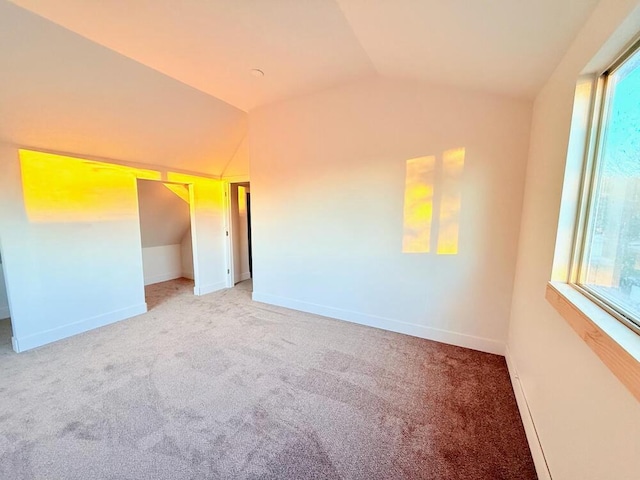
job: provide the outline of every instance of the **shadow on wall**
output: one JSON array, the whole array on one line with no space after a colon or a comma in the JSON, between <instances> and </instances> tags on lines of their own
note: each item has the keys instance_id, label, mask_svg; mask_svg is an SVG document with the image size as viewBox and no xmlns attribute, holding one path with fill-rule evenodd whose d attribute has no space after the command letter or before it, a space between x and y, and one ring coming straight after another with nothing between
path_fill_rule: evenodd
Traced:
<instances>
[{"instance_id":1,"label":"shadow on wall","mask_svg":"<svg viewBox=\"0 0 640 480\"><path fill-rule=\"evenodd\" d=\"M402 253L429 253L434 251L439 255L454 255L458 253L459 222L461 203L461 181L464 168L465 148L456 148L444 152L440 158L433 156L427 156L406 160L406 172L404 206L403 242Z\"/></svg>"}]
</instances>

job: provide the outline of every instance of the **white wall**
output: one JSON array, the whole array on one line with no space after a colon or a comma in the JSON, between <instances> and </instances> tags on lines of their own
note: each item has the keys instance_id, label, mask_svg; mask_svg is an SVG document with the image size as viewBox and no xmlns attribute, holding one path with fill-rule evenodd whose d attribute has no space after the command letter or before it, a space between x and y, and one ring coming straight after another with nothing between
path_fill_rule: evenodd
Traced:
<instances>
[{"instance_id":1,"label":"white wall","mask_svg":"<svg viewBox=\"0 0 640 480\"><path fill-rule=\"evenodd\" d=\"M100 201L95 203L71 204L64 210L37 211L38 201L29 205L25 200L18 150L0 143L0 232L7 286L11 302L14 347L18 352L147 311L144 297L135 176L117 170L108 172L103 170L92 178L88 175L74 177L63 191L52 177L50 191L39 190L45 208L51 198L80 198L92 196L99 192ZM88 166L83 173L91 171Z\"/></svg>"},{"instance_id":2,"label":"white wall","mask_svg":"<svg viewBox=\"0 0 640 480\"><path fill-rule=\"evenodd\" d=\"M544 299L545 286L551 275L574 92L578 76L611 36L616 46L608 44L609 60L638 30L640 19L637 0L602 0L535 102L516 274L508 344L510 363L517 371L553 480L630 480L640 478L640 405L569 326ZM521 411L526 419L528 407L522 404ZM635 16L625 20L634 7Z\"/></svg>"},{"instance_id":3,"label":"white wall","mask_svg":"<svg viewBox=\"0 0 640 480\"><path fill-rule=\"evenodd\" d=\"M5 283L1 260L0 263L0 319L10 318L10 313L9 309L8 300Z\"/></svg>"},{"instance_id":4,"label":"white wall","mask_svg":"<svg viewBox=\"0 0 640 480\"><path fill-rule=\"evenodd\" d=\"M3 0L0 4L0 66L0 188L0 228L14 333L14 348L23 350L139 313L145 310L135 174L118 171L110 178L89 174L87 178L95 188L79 187L84 196L96 201L72 212L70 221L31 221L27 216L17 151L19 147L65 153L79 157L129 165L145 164L157 174L157 180L193 185L192 217L194 237L202 242L194 253L196 293L206 293L225 286L224 231L221 182L182 174L186 170L220 175L246 135L246 113L73 33Z\"/></svg>"},{"instance_id":5,"label":"white wall","mask_svg":"<svg viewBox=\"0 0 640 480\"><path fill-rule=\"evenodd\" d=\"M173 179L177 182L190 184L191 234L194 239L193 243L194 293L199 296L227 287L227 260L225 255L227 238L226 233L224 194L223 181L207 179L198 177L175 175Z\"/></svg>"},{"instance_id":6,"label":"white wall","mask_svg":"<svg viewBox=\"0 0 640 480\"><path fill-rule=\"evenodd\" d=\"M3 244L3 260L11 308L15 350L21 351L135 315L145 311L136 176L150 172L109 164L72 159L71 163L59 164L60 156L46 155L36 168L27 170L21 165L16 147L0 144L0 234ZM223 189L221 181L157 170L151 173L169 182L192 184L190 205L194 236L195 294L203 294L226 286L226 265L224 251Z\"/></svg>"},{"instance_id":7,"label":"white wall","mask_svg":"<svg viewBox=\"0 0 640 480\"><path fill-rule=\"evenodd\" d=\"M514 271L531 109L530 103L491 95L401 81L373 80L340 87L250 112L250 141L254 278L254 299L494 352L504 352ZM458 255L403 254L403 211L406 159L437 154L459 147L466 147Z\"/></svg>"},{"instance_id":8,"label":"white wall","mask_svg":"<svg viewBox=\"0 0 640 480\"><path fill-rule=\"evenodd\" d=\"M144 277L144 284L148 285L166 281L182 277L184 269L182 263L182 247L180 243L175 245L168 245L153 247L143 248L142 253Z\"/></svg>"},{"instance_id":9,"label":"white wall","mask_svg":"<svg viewBox=\"0 0 640 480\"><path fill-rule=\"evenodd\" d=\"M239 145L233 156L225 168L222 174L222 177L231 181L244 181L248 180L250 172L249 145L248 137L245 137Z\"/></svg>"},{"instance_id":10,"label":"white wall","mask_svg":"<svg viewBox=\"0 0 640 480\"><path fill-rule=\"evenodd\" d=\"M182 277L190 279L194 279L193 254L192 243L192 239L191 228L189 227L181 240L181 255Z\"/></svg>"}]
</instances>

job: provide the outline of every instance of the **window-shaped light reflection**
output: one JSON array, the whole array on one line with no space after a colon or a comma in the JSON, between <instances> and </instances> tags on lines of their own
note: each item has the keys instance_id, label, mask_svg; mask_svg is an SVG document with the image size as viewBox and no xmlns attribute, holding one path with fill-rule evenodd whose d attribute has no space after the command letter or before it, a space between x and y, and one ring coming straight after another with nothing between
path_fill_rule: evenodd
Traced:
<instances>
[{"instance_id":1,"label":"window-shaped light reflection","mask_svg":"<svg viewBox=\"0 0 640 480\"><path fill-rule=\"evenodd\" d=\"M402 253L429 253L435 247L437 255L454 255L458 253L459 230L461 203L461 182L465 159L465 148L457 148L443 152L442 157L428 156L406 160L406 172L404 206L403 243Z\"/></svg>"},{"instance_id":2,"label":"window-shaped light reflection","mask_svg":"<svg viewBox=\"0 0 640 480\"><path fill-rule=\"evenodd\" d=\"M406 173L404 207L403 253L428 253L430 250L433 209L434 180L435 172L435 156L427 156L406 160Z\"/></svg>"},{"instance_id":3,"label":"window-shaped light reflection","mask_svg":"<svg viewBox=\"0 0 640 480\"><path fill-rule=\"evenodd\" d=\"M459 148L443 152L442 175L441 182L439 188L440 192L439 227L438 235L437 254L441 255L452 255L458 253L458 246L459 226L461 202L461 178L464 167L465 153L465 148Z\"/></svg>"}]
</instances>

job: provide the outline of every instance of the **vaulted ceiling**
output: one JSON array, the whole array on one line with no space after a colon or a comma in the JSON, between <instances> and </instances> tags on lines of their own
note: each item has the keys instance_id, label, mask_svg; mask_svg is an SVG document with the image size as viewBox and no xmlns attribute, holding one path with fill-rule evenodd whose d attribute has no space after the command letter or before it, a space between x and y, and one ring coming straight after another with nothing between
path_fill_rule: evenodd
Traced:
<instances>
[{"instance_id":1,"label":"vaulted ceiling","mask_svg":"<svg viewBox=\"0 0 640 480\"><path fill-rule=\"evenodd\" d=\"M270 103L374 75L414 79L528 98L534 97L560 60L573 38L598 0L334 0L109 0L12 0L18 5L106 47L245 111ZM256 78L249 73L254 67L265 72L264 78Z\"/></svg>"},{"instance_id":2,"label":"vaulted ceiling","mask_svg":"<svg viewBox=\"0 0 640 480\"><path fill-rule=\"evenodd\" d=\"M0 141L26 148L101 159L147 164L219 176L239 149L246 134L248 114L224 102L85 38L4 0L0 0Z\"/></svg>"},{"instance_id":3,"label":"vaulted ceiling","mask_svg":"<svg viewBox=\"0 0 640 480\"><path fill-rule=\"evenodd\" d=\"M533 98L553 70L598 0L108 0L0 0L0 141L32 149L151 165L215 175L247 174L247 111L271 103L376 76L401 78L433 84L444 84L524 98ZM265 71L261 79L250 74L254 67Z\"/></svg>"}]
</instances>

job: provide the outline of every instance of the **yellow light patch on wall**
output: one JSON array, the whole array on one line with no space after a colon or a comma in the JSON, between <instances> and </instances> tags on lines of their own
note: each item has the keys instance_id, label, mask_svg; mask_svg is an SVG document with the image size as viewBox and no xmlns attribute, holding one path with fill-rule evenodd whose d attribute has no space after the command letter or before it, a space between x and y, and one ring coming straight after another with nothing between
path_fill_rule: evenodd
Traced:
<instances>
[{"instance_id":1,"label":"yellow light patch on wall","mask_svg":"<svg viewBox=\"0 0 640 480\"><path fill-rule=\"evenodd\" d=\"M198 205L201 213L213 213L221 211L223 207L222 186L222 182L219 180L178 173L168 172L166 180L176 183L189 184L193 185L192 192L194 200Z\"/></svg>"},{"instance_id":2,"label":"yellow light patch on wall","mask_svg":"<svg viewBox=\"0 0 640 480\"><path fill-rule=\"evenodd\" d=\"M27 215L31 222L85 222L110 221L136 217L136 200L133 180L139 175L144 178L159 179L161 174L148 170L144 170L69 157L25 150L19 150L21 166L24 202Z\"/></svg>"},{"instance_id":3,"label":"yellow light patch on wall","mask_svg":"<svg viewBox=\"0 0 640 480\"><path fill-rule=\"evenodd\" d=\"M163 183L164 186L171 191L188 204L190 202L188 186L184 185L175 184L169 183Z\"/></svg>"},{"instance_id":4,"label":"yellow light patch on wall","mask_svg":"<svg viewBox=\"0 0 640 480\"><path fill-rule=\"evenodd\" d=\"M109 164L103 164L110 168L123 171L129 174L133 174L137 179L146 180L152 180L157 181L162 179L162 175L160 172L153 170L143 169L117 165Z\"/></svg>"},{"instance_id":5,"label":"yellow light patch on wall","mask_svg":"<svg viewBox=\"0 0 640 480\"><path fill-rule=\"evenodd\" d=\"M406 161L406 171L404 207L403 242L403 253L426 253L430 252L431 234L431 227L433 212L434 179L435 169L435 156L426 156L412 159Z\"/></svg>"},{"instance_id":6,"label":"yellow light patch on wall","mask_svg":"<svg viewBox=\"0 0 640 480\"><path fill-rule=\"evenodd\" d=\"M442 255L453 255L458 253L458 247L459 227L461 203L461 179L464 167L465 155L465 148L459 148L446 151L443 153L442 176L440 186L440 205L438 223L439 227L438 234L437 254Z\"/></svg>"}]
</instances>

